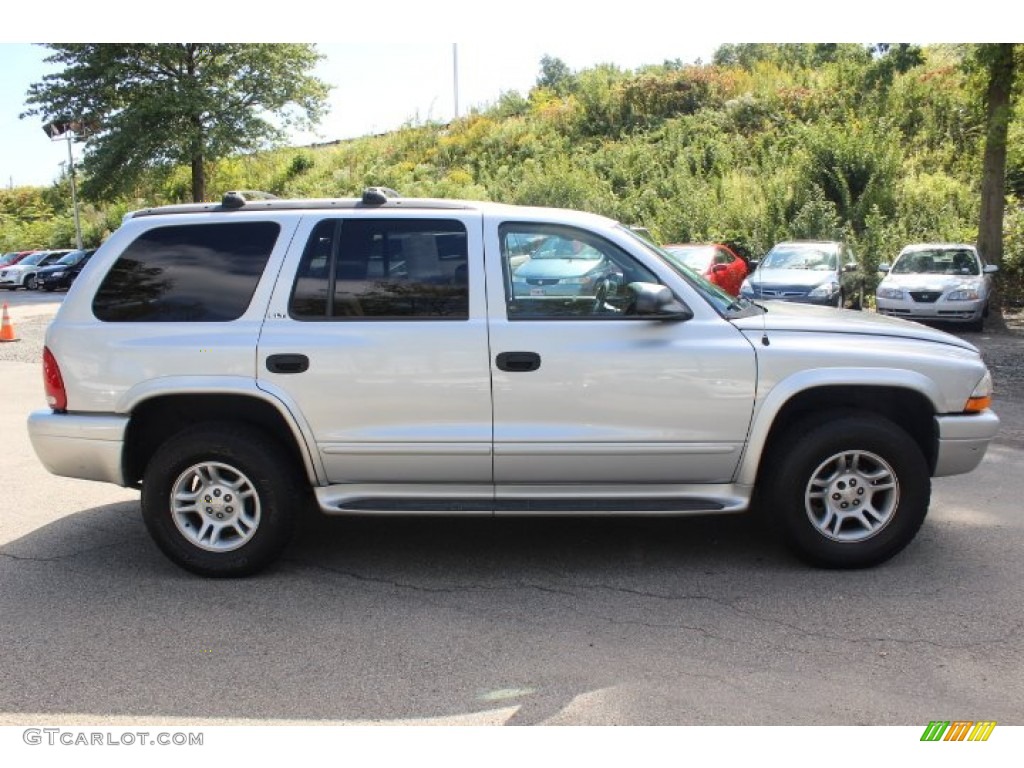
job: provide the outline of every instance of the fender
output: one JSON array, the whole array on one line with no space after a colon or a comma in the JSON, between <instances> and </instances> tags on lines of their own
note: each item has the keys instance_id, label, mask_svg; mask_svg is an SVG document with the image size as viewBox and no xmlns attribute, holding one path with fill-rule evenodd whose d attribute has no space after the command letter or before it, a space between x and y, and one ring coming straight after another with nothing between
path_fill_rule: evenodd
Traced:
<instances>
[{"instance_id":1,"label":"fender","mask_svg":"<svg viewBox=\"0 0 1024 768\"><path fill-rule=\"evenodd\" d=\"M216 377L194 376L176 377L163 377L142 382L130 388L121 396L116 405L116 413L129 414L142 403L156 398L195 395L230 395L254 398L271 405L278 412L288 425L302 457L305 470L310 481L316 485L326 485L327 477L316 447L316 441L312 430L299 409L284 392L272 385L265 384L259 385L251 378L226 376Z\"/></svg>"},{"instance_id":2,"label":"fender","mask_svg":"<svg viewBox=\"0 0 1024 768\"><path fill-rule=\"evenodd\" d=\"M753 486L770 431L783 407L795 396L801 393L822 387L835 386L886 387L910 390L926 397L935 412L941 412L943 399L941 391L934 381L921 373L905 369L850 367L834 367L803 370L783 379L763 393L759 392L744 453L741 458L736 482Z\"/></svg>"}]
</instances>

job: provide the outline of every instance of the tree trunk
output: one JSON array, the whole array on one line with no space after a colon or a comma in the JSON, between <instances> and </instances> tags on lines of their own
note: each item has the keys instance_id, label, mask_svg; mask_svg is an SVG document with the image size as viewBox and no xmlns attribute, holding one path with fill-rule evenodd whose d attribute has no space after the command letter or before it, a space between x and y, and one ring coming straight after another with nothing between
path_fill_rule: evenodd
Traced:
<instances>
[{"instance_id":1,"label":"tree trunk","mask_svg":"<svg viewBox=\"0 0 1024 768\"><path fill-rule=\"evenodd\" d=\"M1008 126L1011 112L1011 92L1014 75L1014 44L984 45L983 59L986 63L988 71L986 139L983 166L978 246L980 253L987 263L1001 266L1003 257L1003 220L1005 204L1005 188Z\"/></svg>"},{"instance_id":2,"label":"tree trunk","mask_svg":"<svg viewBox=\"0 0 1024 768\"><path fill-rule=\"evenodd\" d=\"M204 164L202 154L193 154L191 167L193 202L204 202L206 194Z\"/></svg>"}]
</instances>

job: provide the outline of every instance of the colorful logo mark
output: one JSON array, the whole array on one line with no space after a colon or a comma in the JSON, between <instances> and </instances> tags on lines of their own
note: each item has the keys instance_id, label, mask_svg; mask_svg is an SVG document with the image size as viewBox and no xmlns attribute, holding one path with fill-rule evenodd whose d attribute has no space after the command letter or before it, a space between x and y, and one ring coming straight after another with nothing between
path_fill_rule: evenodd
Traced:
<instances>
[{"instance_id":1,"label":"colorful logo mark","mask_svg":"<svg viewBox=\"0 0 1024 768\"><path fill-rule=\"evenodd\" d=\"M920 740L925 741L987 741L996 725L996 721L930 721Z\"/></svg>"}]
</instances>

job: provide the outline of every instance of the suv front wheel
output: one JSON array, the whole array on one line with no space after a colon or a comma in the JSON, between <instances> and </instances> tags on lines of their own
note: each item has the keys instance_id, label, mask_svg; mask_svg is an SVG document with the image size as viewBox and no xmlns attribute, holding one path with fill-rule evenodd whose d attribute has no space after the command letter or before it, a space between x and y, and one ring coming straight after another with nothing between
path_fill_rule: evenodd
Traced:
<instances>
[{"instance_id":1,"label":"suv front wheel","mask_svg":"<svg viewBox=\"0 0 1024 768\"><path fill-rule=\"evenodd\" d=\"M304 498L294 467L285 449L265 432L243 424L224 423L192 426L172 437L155 452L145 470L141 497L143 520L160 549L176 564L199 575L221 577L245 576L264 568L280 554L291 538L299 511L297 500Z\"/></svg>"},{"instance_id":2,"label":"suv front wheel","mask_svg":"<svg viewBox=\"0 0 1024 768\"><path fill-rule=\"evenodd\" d=\"M818 417L788 432L788 437L775 442L776 449L787 451L773 462L765 474L768 505L787 542L800 558L815 565L836 568L856 568L874 565L893 557L911 541L925 519L930 499L930 471L919 446L901 427L875 414L836 414L834 418Z\"/></svg>"}]
</instances>

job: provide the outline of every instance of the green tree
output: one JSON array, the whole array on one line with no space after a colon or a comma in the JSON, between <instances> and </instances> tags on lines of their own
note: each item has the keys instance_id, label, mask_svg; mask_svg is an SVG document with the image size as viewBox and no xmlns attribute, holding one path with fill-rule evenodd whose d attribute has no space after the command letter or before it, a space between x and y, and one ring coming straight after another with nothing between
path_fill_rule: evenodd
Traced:
<instances>
[{"instance_id":1,"label":"green tree","mask_svg":"<svg viewBox=\"0 0 1024 768\"><path fill-rule=\"evenodd\" d=\"M110 198L129 191L147 170L181 164L191 167L193 201L202 201L206 194L206 164L234 152L258 150L285 138L284 127L314 125L325 111L328 86L308 73L320 58L313 45L301 44L49 44L48 63L63 65L64 69L30 86L27 97L28 111L21 116L40 115L44 121L75 121L89 128L83 170L86 176L82 194L99 199Z\"/></svg>"},{"instance_id":2,"label":"green tree","mask_svg":"<svg viewBox=\"0 0 1024 768\"><path fill-rule=\"evenodd\" d=\"M544 55L541 60L541 70L536 83L538 87L547 88L560 95L566 95L574 90L576 85L576 79L571 69L562 59L548 55Z\"/></svg>"}]
</instances>

